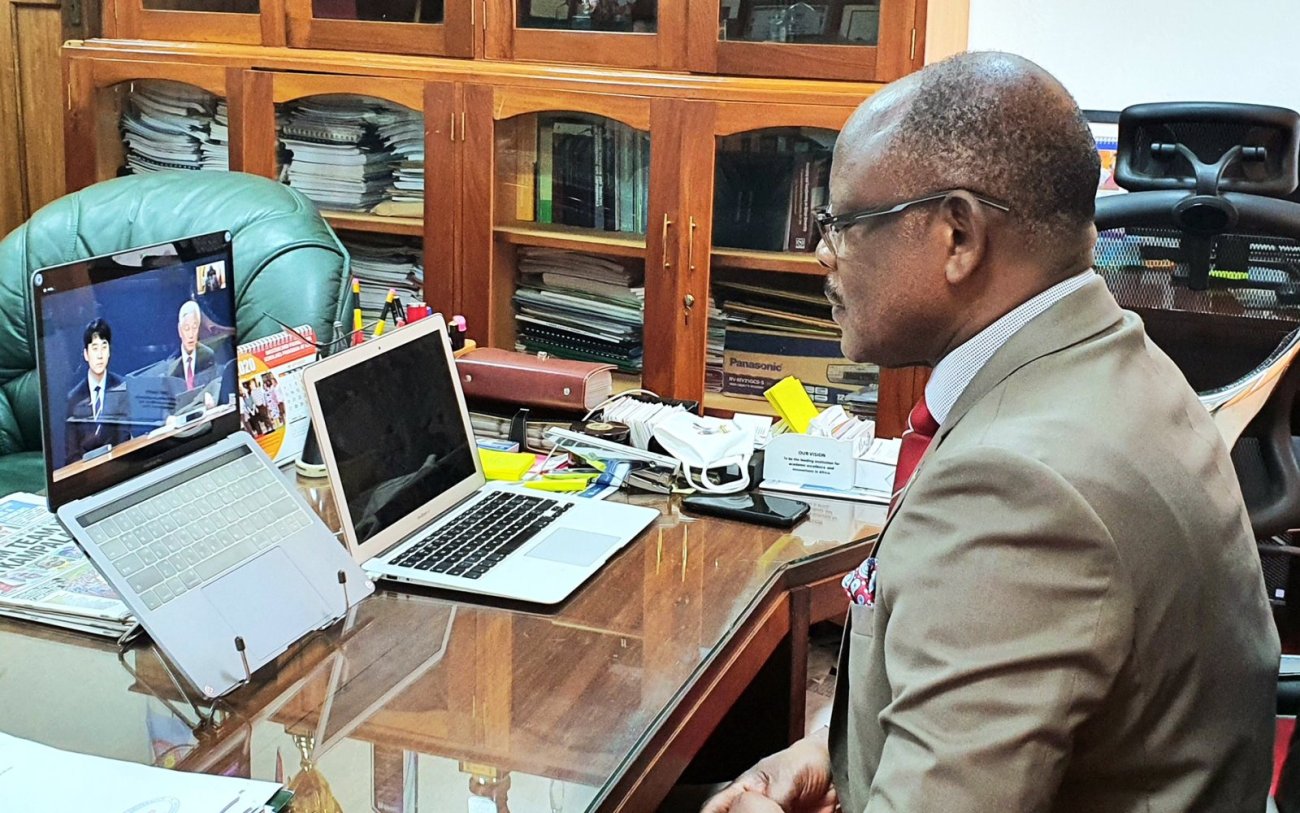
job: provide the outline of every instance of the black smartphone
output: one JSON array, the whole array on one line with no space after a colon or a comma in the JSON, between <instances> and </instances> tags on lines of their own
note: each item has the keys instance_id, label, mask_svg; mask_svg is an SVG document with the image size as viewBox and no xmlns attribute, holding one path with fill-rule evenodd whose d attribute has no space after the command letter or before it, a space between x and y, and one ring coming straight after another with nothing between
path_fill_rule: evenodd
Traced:
<instances>
[{"instance_id":1,"label":"black smartphone","mask_svg":"<svg viewBox=\"0 0 1300 813\"><path fill-rule=\"evenodd\" d=\"M699 494L684 498L681 503L683 509L691 513L711 515L747 522L778 527L793 527L809 512L809 505L802 501L756 493L743 493L734 495L715 495Z\"/></svg>"}]
</instances>

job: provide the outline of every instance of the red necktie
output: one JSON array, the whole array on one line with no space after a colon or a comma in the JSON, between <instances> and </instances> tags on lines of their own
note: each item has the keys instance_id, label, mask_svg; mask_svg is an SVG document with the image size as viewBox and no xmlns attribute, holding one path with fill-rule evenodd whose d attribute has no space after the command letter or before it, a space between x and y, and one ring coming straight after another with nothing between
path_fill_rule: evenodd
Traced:
<instances>
[{"instance_id":1,"label":"red necktie","mask_svg":"<svg viewBox=\"0 0 1300 813\"><path fill-rule=\"evenodd\" d=\"M911 479L926 450L940 427L938 423L931 414L922 396L908 415L908 427L901 436L901 444L894 482L894 493L891 499L890 511L892 512L900 495Z\"/></svg>"},{"instance_id":2,"label":"red necktie","mask_svg":"<svg viewBox=\"0 0 1300 813\"><path fill-rule=\"evenodd\" d=\"M194 383L194 379L191 359L186 356L185 363L185 376L187 389L193 389Z\"/></svg>"}]
</instances>

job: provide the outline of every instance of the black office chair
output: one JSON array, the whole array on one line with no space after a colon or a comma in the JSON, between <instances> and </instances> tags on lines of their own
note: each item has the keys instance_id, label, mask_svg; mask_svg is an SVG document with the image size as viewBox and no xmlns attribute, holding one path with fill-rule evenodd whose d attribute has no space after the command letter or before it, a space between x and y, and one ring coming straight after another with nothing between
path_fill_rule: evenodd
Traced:
<instances>
[{"instance_id":1,"label":"black office chair","mask_svg":"<svg viewBox=\"0 0 1300 813\"><path fill-rule=\"evenodd\" d=\"M1283 108L1223 103L1138 104L1121 112L1115 182L1128 191L1098 200L1096 266L1121 305L1142 315L1149 336L1171 356L1197 390L1230 448L1260 552L1270 596L1283 622L1289 613L1285 601L1292 585L1300 602L1300 550L1289 532L1300 527L1300 438L1295 437L1296 396L1300 381L1300 305L1300 203L1290 199L1300 184L1300 114ZM1300 707L1300 682L1280 681L1278 714L1295 714ZM1283 812L1300 811L1300 793L1284 779L1276 801ZM1300 780L1300 761L1293 757L1287 768Z\"/></svg>"},{"instance_id":2,"label":"black office chair","mask_svg":"<svg viewBox=\"0 0 1300 813\"><path fill-rule=\"evenodd\" d=\"M1291 364L1300 349L1300 203L1285 199L1300 185L1300 114L1282 108L1220 103L1141 104L1122 111L1115 181L1130 192L1098 200L1096 223L1099 233L1095 264L1121 305L1140 313L1153 340L1175 360L1201 396L1231 447L1257 539L1266 540L1300 526L1300 472L1292 416L1300 368Z\"/></svg>"}]
</instances>

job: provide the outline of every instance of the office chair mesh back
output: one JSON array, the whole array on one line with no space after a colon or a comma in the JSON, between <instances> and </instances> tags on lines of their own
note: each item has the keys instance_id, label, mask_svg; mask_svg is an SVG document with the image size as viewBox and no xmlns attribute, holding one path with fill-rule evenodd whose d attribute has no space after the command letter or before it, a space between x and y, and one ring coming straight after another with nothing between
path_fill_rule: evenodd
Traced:
<instances>
[{"instance_id":1,"label":"office chair mesh back","mask_svg":"<svg viewBox=\"0 0 1300 813\"><path fill-rule=\"evenodd\" d=\"M1116 181L1130 192L1098 199L1095 266L1120 304L1142 315L1152 340L1169 354L1206 401L1205 392L1250 380L1272 360L1293 358L1300 324L1300 204L1281 200L1297 186L1300 115L1283 109L1244 105L1180 104L1139 105L1121 112ZM1257 538L1265 539L1300 526L1300 465L1291 427L1296 392L1300 387L1300 361L1269 377L1271 389L1258 389L1257 412L1233 444L1232 453Z\"/></svg>"},{"instance_id":2,"label":"office chair mesh back","mask_svg":"<svg viewBox=\"0 0 1300 813\"><path fill-rule=\"evenodd\" d=\"M1147 308L1194 313L1230 315L1283 322L1292 327L1300 323L1300 240L1273 236L1248 235L1236 233L1213 238L1214 269L1210 278L1226 285L1198 291L1185 286L1190 271L1182 249L1183 233L1172 229L1132 229L1124 237L1114 233L1099 235L1096 268L1124 308ZM1247 280L1262 287L1226 287L1230 283Z\"/></svg>"}]
</instances>

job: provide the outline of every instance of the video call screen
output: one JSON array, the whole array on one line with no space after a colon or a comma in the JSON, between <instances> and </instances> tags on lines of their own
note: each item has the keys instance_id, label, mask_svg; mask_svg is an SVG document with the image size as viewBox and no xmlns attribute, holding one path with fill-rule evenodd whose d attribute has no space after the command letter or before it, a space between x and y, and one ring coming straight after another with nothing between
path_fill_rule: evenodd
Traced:
<instances>
[{"instance_id":1,"label":"video call screen","mask_svg":"<svg viewBox=\"0 0 1300 813\"><path fill-rule=\"evenodd\" d=\"M462 417L444 347L446 334L436 330L423 337L400 344L320 380L315 386L358 544L363 543L475 473L474 447Z\"/></svg>"},{"instance_id":2,"label":"video call screen","mask_svg":"<svg viewBox=\"0 0 1300 813\"><path fill-rule=\"evenodd\" d=\"M233 280L228 235L211 235L40 271L34 277L47 461L55 482L134 455L148 456L155 445L172 449L221 416L235 413L237 375Z\"/></svg>"}]
</instances>

